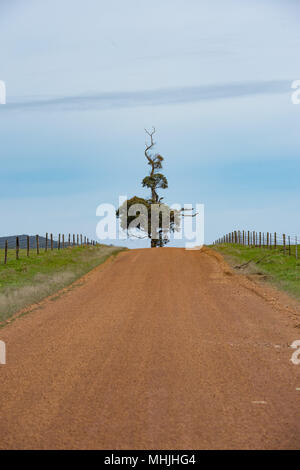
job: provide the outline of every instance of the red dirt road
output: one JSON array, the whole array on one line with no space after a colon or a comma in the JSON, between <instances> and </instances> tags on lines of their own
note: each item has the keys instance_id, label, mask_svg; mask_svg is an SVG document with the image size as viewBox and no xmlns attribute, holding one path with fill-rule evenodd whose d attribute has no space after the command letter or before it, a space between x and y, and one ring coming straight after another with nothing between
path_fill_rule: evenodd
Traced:
<instances>
[{"instance_id":1,"label":"red dirt road","mask_svg":"<svg viewBox=\"0 0 300 470\"><path fill-rule=\"evenodd\" d=\"M18 319L0 330L0 339L7 343L7 365L0 365L1 388L0 401L0 447L6 449L75 449L199 449L242 448L277 449L300 448L300 385L300 367L290 361L293 350L288 345L300 338L299 319L297 312L281 304L278 296L246 279L232 273L220 257L210 250L188 251L181 249L164 248L127 251L88 274L81 283L59 297L41 303L40 308Z\"/></svg>"}]
</instances>

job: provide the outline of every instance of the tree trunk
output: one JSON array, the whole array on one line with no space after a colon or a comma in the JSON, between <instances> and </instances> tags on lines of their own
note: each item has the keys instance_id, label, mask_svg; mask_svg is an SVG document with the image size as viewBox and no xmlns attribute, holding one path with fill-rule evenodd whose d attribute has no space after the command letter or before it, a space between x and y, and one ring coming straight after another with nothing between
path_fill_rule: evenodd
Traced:
<instances>
[{"instance_id":1,"label":"tree trunk","mask_svg":"<svg viewBox=\"0 0 300 470\"><path fill-rule=\"evenodd\" d=\"M162 231L163 230L160 230L159 235L159 247L163 247Z\"/></svg>"},{"instance_id":2,"label":"tree trunk","mask_svg":"<svg viewBox=\"0 0 300 470\"><path fill-rule=\"evenodd\" d=\"M155 239L151 239L151 248L155 248L157 245L157 240Z\"/></svg>"}]
</instances>

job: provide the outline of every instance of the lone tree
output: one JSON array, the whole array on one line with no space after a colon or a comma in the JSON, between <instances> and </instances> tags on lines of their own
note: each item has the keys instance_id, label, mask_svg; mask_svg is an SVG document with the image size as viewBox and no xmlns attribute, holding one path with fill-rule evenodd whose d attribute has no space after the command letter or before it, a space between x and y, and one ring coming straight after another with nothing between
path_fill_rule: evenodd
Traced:
<instances>
[{"instance_id":1,"label":"lone tree","mask_svg":"<svg viewBox=\"0 0 300 470\"><path fill-rule=\"evenodd\" d=\"M171 210L170 207L162 202L163 198L159 196L158 190L168 188L168 182L166 176L160 172L164 158L159 154L152 154L151 151L155 145L153 137L156 131L154 127L151 132L145 130L150 142L146 141L144 154L150 167L149 175L145 176L142 182L142 186L150 189L151 197L146 199L135 196L124 202L117 211L117 215L120 219L122 229L126 229L130 235L139 238L149 238L151 241L151 247L162 247L169 242L170 233L178 231L180 226L180 210ZM134 235L137 229L141 235Z\"/></svg>"},{"instance_id":2,"label":"lone tree","mask_svg":"<svg viewBox=\"0 0 300 470\"><path fill-rule=\"evenodd\" d=\"M163 174L158 171L162 169L162 163L164 159L160 154L151 155L149 152L155 145L155 143L153 140L153 136L155 133L155 129L154 127L151 133L145 130L146 134L150 137L150 144L145 143L146 147L144 153L146 157L151 168L150 174L144 178L142 182L142 186L150 188L151 192L151 203L156 204L162 201L163 197L159 198L157 193L157 189L168 189L168 183L167 179Z\"/></svg>"}]
</instances>

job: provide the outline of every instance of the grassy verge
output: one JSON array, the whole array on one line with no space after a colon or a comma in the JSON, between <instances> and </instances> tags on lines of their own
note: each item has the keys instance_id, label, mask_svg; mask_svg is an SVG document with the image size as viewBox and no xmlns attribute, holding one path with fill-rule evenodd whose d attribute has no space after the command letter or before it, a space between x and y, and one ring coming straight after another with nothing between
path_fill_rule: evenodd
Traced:
<instances>
[{"instance_id":1,"label":"grassy verge","mask_svg":"<svg viewBox=\"0 0 300 470\"><path fill-rule=\"evenodd\" d=\"M247 274L263 274L265 279L275 285L276 287L286 291L300 300L300 260L295 258L295 247L291 247L291 256L289 256L288 249L285 255L281 246L279 249L255 248L251 248L247 246L234 245L230 244L223 244L212 247L222 254L228 263L236 268L239 272Z\"/></svg>"},{"instance_id":2,"label":"grassy verge","mask_svg":"<svg viewBox=\"0 0 300 470\"><path fill-rule=\"evenodd\" d=\"M91 246L68 248L61 250L46 251L42 250L39 255L32 253L29 258L26 255L26 250L20 250L20 260L15 260L15 250L9 250L8 255L8 263L3 265L4 253L0 249L0 323L6 320L19 310L33 303L34 303L68 285L98 265L102 263L110 256L119 253L124 248L104 245L98 246Z\"/></svg>"}]
</instances>

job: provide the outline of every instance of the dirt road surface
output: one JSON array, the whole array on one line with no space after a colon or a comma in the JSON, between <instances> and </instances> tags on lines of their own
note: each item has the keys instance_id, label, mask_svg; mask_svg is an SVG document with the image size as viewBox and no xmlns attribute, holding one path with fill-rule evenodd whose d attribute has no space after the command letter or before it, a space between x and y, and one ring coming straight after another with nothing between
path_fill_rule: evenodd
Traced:
<instances>
[{"instance_id":1,"label":"dirt road surface","mask_svg":"<svg viewBox=\"0 0 300 470\"><path fill-rule=\"evenodd\" d=\"M230 271L220 256L210 250L188 251L181 249L164 248L124 251L114 260L93 270L76 286L59 296L42 302L38 308L14 321L0 330L0 339L6 341L7 365L0 365L1 390L0 399L0 447L7 449L218 449L240 448L279 449L300 448L300 366L291 362L291 343L300 338L299 317L295 309L285 306L277 295Z\"/></svg>"}]
</instances>

